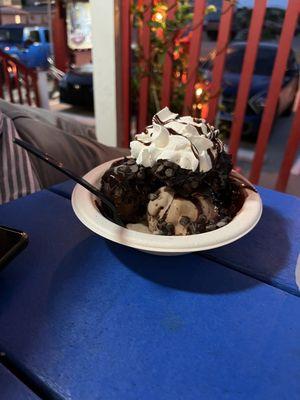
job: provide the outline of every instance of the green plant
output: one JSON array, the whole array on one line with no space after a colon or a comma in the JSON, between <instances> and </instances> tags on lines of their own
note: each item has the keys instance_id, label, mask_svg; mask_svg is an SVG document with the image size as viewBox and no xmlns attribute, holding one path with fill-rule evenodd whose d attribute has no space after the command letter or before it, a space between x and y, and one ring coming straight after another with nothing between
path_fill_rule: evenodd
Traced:
<instances>
[{"instance_id":1,"label":"green plant","mask_svg":"<svg viewBox=\"0 0 300 400\"><path fill-rule=\"evenodd\" d=\"M149 103L148 112L150 116L159 110L160 106L162 85L163 70L166 57L170 57L172 61L172 93L170 101L171 108L176 112L181 112L184 100L188 78L187 74L189 45L193 32L196 27L193 27L193 6L189 0L174 0L174 2L169 8L165 1L157 0L153 0L151 8L151 18L148 24L150 28L150 58L146 59L143 48L138 40L133 45L133 60L132 89L133 109L137 110L138 89L141 79L145 76L150 77ZM197 115L201 114L202 106L207 104L210 98L209 87L198 67L195 88L195 99L192 112ZM143 27L146 12L149 11L142 5L138 1L134 1L132 7L133 26L135 31L135 37L139 37L138 32ZM212 13L216 12L216 7L210 4L206 8L206 14ZM168 13L173 8L175 8L173 19L168 18ZM213 58L217 54L214 49L207 57L207 59ZM229 3L229 7L234 6L236 2L235 0L224 0Z\"/></svg>"}]
</instances>

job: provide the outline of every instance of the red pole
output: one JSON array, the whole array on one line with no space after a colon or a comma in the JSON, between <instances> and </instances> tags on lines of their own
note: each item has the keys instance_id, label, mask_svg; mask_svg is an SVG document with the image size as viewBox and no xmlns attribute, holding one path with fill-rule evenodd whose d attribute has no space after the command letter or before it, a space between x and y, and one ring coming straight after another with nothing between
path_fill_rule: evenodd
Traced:
<instances>
[{"instance_id":1,"label":"red pole","mask_svg":"<svg viewBox=\"0 0 300 400\"><path fill-rule=\"evenodd\" d=\"M300 102L299 102L297 111L294 117L291 129L283 159L279 173L276 185L276 189L280 191L285 191L287 185L290 172L300 144Z\"/></svg>"},{"instance_id":2,"label":"red pole","mask_svg":"<svg viewBox=\"0 0 300 400\"><path fill-rule=\"evenodd\" d=\"M143 25L139 33L139 41L142 49L144 60L142 61L142 65L144 69L145 75L140 79L139 98L138 125L137 131L139 133L144 129L147 124L148 114L148 106L149 86L150 80L149 76L150 64L149 58L150 60L150 28L148 24L151 18L152 8L152 0L145 0L144 3L145 9L144 16Z\"/></svg>"},{"instance_id":3,"label":"red pole","mask_svg":"<svg viewBox=\"0 0 300 400\"><path fill-rule=\"evenodd\" d=\"M209 109L207 119L209 123L213 124L214 122L218 107L219 99L219 95L221 90L221 86L226 56L226 49L228 45L230 39L232 20L234 12L234 3L230 3L226 1L223 1L222 12L219 29L218 36L216 52L216 56L214 62L212 74L211 95L212 96L209 102Z\"/></svg>"},{"instance_id":4,"label":"red pole","mask_svg":"<svg viewBox=\"0 0 300 400\"><path fill-rule=\"evenodd\" d=\"M267 0L256 0L252 14L248 36L248 40L243 62L243 64L234 112L229 145L229 151L232 155L232 158L234 165L236 162L237 151L239 147L240 141L248 98L250 88L255 65L258 47L266 9Z\"/></svg>"},{"instance_id":5,"label":"red pole","mask_svg":"<svg viewBox=\"0 0 300 400\"><path fill-rule=\"evenodd\" d=\"M270 83L265 108L259 130L254 159L253 162L250 177L251 182L258 183L270 134L275 115L284 75L291 46L300 9L300 4L298 1L290 0L288 6L285 17L280 38L278 49Z\"/></svg>"},{"instance_id":6,"label":"red pole","mask_svg":"<svg viewBox=\"0 0 300 400\"><path fill-rule=\"evenodd\" d=\"M161 95L161 108L163 108L167 106L169 106L170 100L172 80L172 71L173 61L172 57L173 49L173 45L170 45L170 46L167 50L165 57L165 59L163 71L163 75ZM169 10L168 9L167 19L171 20L174 19L176 10L176 2L174 6L174 0L168 0L167 3Z\"/></svg>"},{"instance_id":7,"label":"red pole","mask_svg":"<svg viewBox=\"0 0 300 400\"><path fill-rule=\"evenodd\" d=\"M187 83L183 109L185 114L187 113L191 113L191 109L194 96L194 87L197 75L197 71L200 53L202 36L204 20L206 4L206 0L196 0L195 3L194 8L193 27L193 31L190 44L187 75L188 82Z\"/></svg>"},{"instance_id":8,"label":"red pole","mask_svg":"<svg viewBox=\"0 0 300 400\"><path fill-rule=\"evenodd\" d=\"M122 113L122 126L123 132L121 141L120 145L123 147L129 147L130 137L130 124L131 118L130 95L130 91L131 81L130 76L131 64L130 60L131 52L131 35L130 12L131 0L123 0L123 2L120 2L120 10L121 16L120 20L121 26L121 71L122 100L121 115Z\"/></svg>"},{"instance_id":9,"label":"red pole","mask_svg":"<svg viewBox=\"0 0 300 400\"><path fill-rule=\"evenodd\" d=\"M66 10L63 4L62 0L56 0L55 10L54 15L52 20L53 42L53 49L55 60L55 64L57 68L65 72L68 68L70 61L70 51L67 44L66 14Z\"/></svg>"},{"instance_id":10,"label":"red pole","mask_svg":"<svg viewBox=\"0 0 300 400\"><path fill-rule=\"evenodd\" d=\"M2 63L2 72L0 67L0 97L3 98L4 98L3 87L3 77L5 77L1 74L4 73L3 58L0 58Z\"/></svg>"}]
</instances>

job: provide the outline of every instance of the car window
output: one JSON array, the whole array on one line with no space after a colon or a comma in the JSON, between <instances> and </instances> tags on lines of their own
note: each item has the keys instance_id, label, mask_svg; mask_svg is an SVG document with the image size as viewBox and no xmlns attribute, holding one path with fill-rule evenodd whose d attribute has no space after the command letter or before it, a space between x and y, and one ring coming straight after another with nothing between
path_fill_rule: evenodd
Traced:
<instances>
[{"instance_id":1,"label":"car window","mask_svg":"<svg viewBox=\"0 0 300 400\"><path fill-rule=\"evenodd\" d=\"M232 47L227 50L227 54L225 66L225 71L231 73L239 73L241 72L244 55L244 48L240 48Z\"/></svg>"},{"instance_id":2,"label":"car window","mask_svg":"<svg viewBox=\"0 0 300 400\"><path fill-rule=\"evenodd\" d=\"M254 72L254 74L259 75L271 76L273 69L275 61L277 50L277 48L260 48L257 57Z\"/></svg>"},{"instance_id":3,"label":"car window","mask_svg":"<svg viewBox=\"0 0 300 400\"><path fill-rule=\"evenodd\" d=\"M30 30L29 39L31 39L34 43L38 43L42 40L40 40L40 35L39 31L35 30L31 31Z\"/></svg>"},{"instance_id":4,"label":"car window","mask_svg":"<svg viewBox=\"0 0 300 400\"><path fill-rule=\"evenodd\" d=\"M275 60L277 48L275 47L260 47L257 56L254 70L254 74L258 75L271 76ZM243 62L245 50L245 46L237 46L235 47L230 47L227 51L227 55L225 67L225 72L232 73L241 73Z\"/></svg>"},{"instance_id":5,"label":"car window","mask_svg":"<svg viewBox=\"0 0 300 400\"><path fill-rule=\"evenodd\" d=\"M22 42L23 30L22 28L18 29L10 29L2 27L0 29L0 42L16 43L20 43Z\"/></svg>"},{"instance_id":6,"label":"car window","mask_svg":"<svg viewBox=\"0 0 300 400\"><path fill-rule=\"evenodd\" d=\"M292 50L289 55L287 67L287 70L291 71L293 70L297 70L298 68L297 62L295 58L294 52Z\"/></svg>"},{"instance_id":7,"label":"car window","mask_svg":"<svg viewBox=\"0 0 300 400\"><path fill-rule=\"evenodd\" d=\"M25 28L25 40L29 40L33 42L34 43L39 43L41 42L40 38L40 34L39 31L27 28Z\"/></svg>"}]
</instances>

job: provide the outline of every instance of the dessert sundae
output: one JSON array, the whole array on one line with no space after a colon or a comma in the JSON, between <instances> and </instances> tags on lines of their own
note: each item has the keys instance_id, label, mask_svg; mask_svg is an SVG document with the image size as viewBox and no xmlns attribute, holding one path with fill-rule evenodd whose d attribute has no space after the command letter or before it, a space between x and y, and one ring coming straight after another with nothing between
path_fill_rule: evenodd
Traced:
<instances>
[{"instance_id":1,"label":"dessert sundae","mask_svg":"<svg viewBox=\"0 0 300 400\"><path fill-rule=\"evenodd\" d=\"M187 235L203 233L217 229L229 223L241 208L244 202L245 194L244 187L248 185L231 174L232 168L231 156L226 153L223 144L219 137L219 131L204 120L187 116L181 117L177 114L173 113L166 107L153 116L152 125L146 127L142 133L136 135L134 140L130 143L131 156L113 162L111 166L104 174L101 181L101 192L114 204L120 217L128 229L155 234L166 235ZM105 215L105 209L101 208L101 212Z\"/></svg>"}]
</instances>

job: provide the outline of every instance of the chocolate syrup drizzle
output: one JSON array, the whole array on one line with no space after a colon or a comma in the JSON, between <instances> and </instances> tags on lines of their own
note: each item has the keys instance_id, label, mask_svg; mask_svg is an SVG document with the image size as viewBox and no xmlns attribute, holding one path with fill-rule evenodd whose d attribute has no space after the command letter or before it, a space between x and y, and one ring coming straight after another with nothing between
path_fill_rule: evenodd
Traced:
<instances>
[{"instance_id":1,"label":"chocolate syrup drizzle","mask_svg":"<svg viewBox=\"0 0 300 400\"><path fill-rule=\"evenodd\" d=\"M209 130L208 134L205 134L200 127L193 125L196 129L199 135L201 136L203 135L213 142L213 149L217 150L218 153L222 152L224 147L222 141L216 136L219 134L219 130L214 128L210 124L206 124L206 126ZM170 135L174 135L181 136L185 138L189 141L193 154L200 164L200 156L199 151L189 138L175 131L174 129L166 127ZM157 114L152 119L153 123L155 123L159 125L164 126L173 121L178 122L184 125L188 125L188 123L184 121L177 121L181 118L179 116L163 121L159 118ZM210 158L212 165L215 159L212 151L208 148L207 152ZM198 123L205 123L203 119L193 118L193 122ZM146 143L138 139L135 139L141 143L145 146L150 146L151 142ZM153 128L153 125L150 125L145 128L145 133L147 134L149 133L148 128ZM153 133L150 133L151 137Z\"/></svg>"},{"instance_id":2,"label":"chocolate syrup drizzle","mask_svg":"<svg viewBox=\"0 0 300 400\"><path fill-rule=\"evenodd\" d=\"M257 193L257 191L255 187L250 183L249 182L247 179L240 175L237 175L235 171L232 171L230 174L230 179L234 182L238 183L239 186L245 189L251 190L252 191L256 193Z\"/></svg>"},{"instance_id":3,"label":"chocolate syrup drizzle","mask_svg":"<svg viewBox=\"0 0 300 400\"><path fill-rule=\"evenodd\" d=\"M227 209L226 203L220 198L212 196L211 200L217 209L221 218L223 215L223 209L226 211L224 215L231 220L243 205L244 201L247 196L246 191L241 189L247 189L256 192L256 189L244 178L234 171L232 171L229 176L230 185L228 185L228 191L231 191L228 198L231 198L233 192L233 207L229 206L227 211L224 209ZM215 128L201 119L193 118L194 122L202 125L198 126L193 125L196 129L199 135L207 138L213 143L213 147L211 149L207 149L207 153L210 158L213 170L216 165L217 161L222 154L216 154L216 152L221 153L223 152L224 148L222 141L218 138L219 130ZM196 146L192 143L191 139L171 128L166 126L169 123L173 121L187 126L189 123L184 121L180 121L180 116L163 121L156 115L153 118L153 124L157 124L166 127L170 135L182 136L189 141L192 152L200 164L200 153ZM198 215L195 223L200 223L200 216L203 215L203 206L196 193L193 193L189 198L189 199L197 209ZM150 125L145 128L144 133L150 137L154 134L148 131L154 126ZM167 209L161 219L161 222L165 222L169 210ZM136 137L136 140L146 146L150 146L151 142L144 142ZM101 206L96 202L96 207L101 211ZM207 193L202 196L210 197ZM226 179L228 179L228 169L226 175ZM228 164L230 161L229 156L228 158ZM175 194L174 199L178 196ZM218 188L214 191L218 192Z\"/></svg>"}]
</instances>

